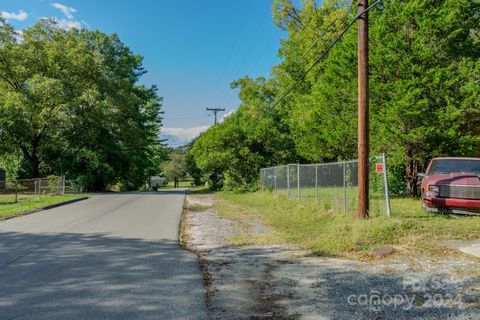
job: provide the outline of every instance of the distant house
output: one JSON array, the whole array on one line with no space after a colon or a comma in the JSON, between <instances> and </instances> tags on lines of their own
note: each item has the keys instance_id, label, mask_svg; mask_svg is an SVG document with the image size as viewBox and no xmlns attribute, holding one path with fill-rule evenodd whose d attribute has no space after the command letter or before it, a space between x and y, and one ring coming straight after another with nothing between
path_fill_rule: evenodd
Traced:
<instances>
[{"instance_id":1,"label":"distant house","mask_svg":"<svg viewBox=\"0 0 480 320\"><path fill-rule=\"evenodd\" d=\"M0 168L0 189L5 189L6 172L4 169Z\"/></svg>"},{"instance_id":2,"label":"distant house","mask_svg":"<svg viewBox=\"0 0 480 320\"><path fill-rule=\"evenodd\" d=\"M150 179L150 187L154 190L155 190L160 186L165 186L169 183L168 182L165 177L159 176L151 176Z\"/></svg>"}]
</instances>

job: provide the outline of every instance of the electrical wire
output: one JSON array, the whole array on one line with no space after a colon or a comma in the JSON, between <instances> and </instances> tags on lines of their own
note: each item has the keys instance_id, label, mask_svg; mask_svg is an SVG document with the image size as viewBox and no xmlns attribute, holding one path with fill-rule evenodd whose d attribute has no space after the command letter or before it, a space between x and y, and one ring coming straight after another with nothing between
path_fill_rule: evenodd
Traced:
<instances>
[{"instance_id":1,"label":"electrical wire","mask_svg":"<svg viewBox=\"0 0 480 320\"><path fill-rule=\"evenodd\" d=\"M211 105L213 105L214 99L218 90L221 81L228 66L231 59L233 53L236 47L242 30L243 30L244 24L242 21L237 31L234 43L230 50L224 65L221 73L218 79L214 90L210 100L211 100ZM242 16L242 20L244 20L248 11L248 7L246 6Z\"/></svg>"},{"instance_id":2,"label":"electrical wire","mask_svg":"<svg viewBox=\"0 0 480 320\"><path fill-rule=\"evenodd\" d=\"M300 62L298 60L303 59L304 59L311 50L313 50L320 41L320 40L324 40L324 37L329 30L332 25L339 19L342 12L341 11L327 27L317 38L314 42L304 53L300 59L296 60L298 64ZM346 18L351 13L355 3L357 2L353 1L352 1L348 7L347 11L343 18Z\"/></svg>"},{"instance_id":3,"label":"electrical wire","mask_svg":"<svg viewBox=\"0 0 480 320\"><path fill-rule=\"evenodd\" d=\"M340 11L335 17L326 27L323 31L317 38L311 46L305 51L301 57L296 59L297 60L293 62L298 65L300 64L300 60L305 58L310 51L314 49L321 40L325 40L325 36L330 30L333 25L339 20L341 16L344 11ZM347 12L343 15L342 19L346 18L350 14L351 14L353 8L356 3L356 2L352 0L349 5L349 1L346 2ZM270 63L269 69L273 68L273 64L275 63L275 59L274 58L271 64ZM254 102L255 104L258 103L260 98L257 98ZM263 103L267 101L261 101L259 105L259 106ZM225 97L223 98L226 98L226 94Z\"/></svg>"},{"instance_id":4,"label":"electrical wire","mask_svg":"<svg viewBox=\"0 0 480 320\"><path fill-rule=\"evenodd\" d=\"M327 48L315 61L308 69L304 71L300 78L296 80L294 84L289 87L280 97L278 100L273 102L268 111L258 118L254 125L255 126L266 116L270 114L276 107L288 94L292 92L292 91L305 77L330 51L336 43L340 41L346 33L353 25L358 19L360 17L381 2L383 0L378 0L368 7L362 12L357 15L343 30L336 38Z\"/></svg>"},{"instance_id":5,"label":"electrical wire","mask_svg":"<svg viewBox=\"0 0 480 320\"><path fill-rule=\"evenodd\" d=\"M262 20L259 20L257 25L255 29L256 30L253 34L253 36L241 61L241 62L238 67L234 77L232 77L236 80L239 77L241 70L245 64L245 62L247 58L250 54L250 52L254 45L256 41L262 24ZM229 92L225 92L222 97L221 102L222 100L222 102L221 106L226 100Z\"/></svg>"}]
</instances>

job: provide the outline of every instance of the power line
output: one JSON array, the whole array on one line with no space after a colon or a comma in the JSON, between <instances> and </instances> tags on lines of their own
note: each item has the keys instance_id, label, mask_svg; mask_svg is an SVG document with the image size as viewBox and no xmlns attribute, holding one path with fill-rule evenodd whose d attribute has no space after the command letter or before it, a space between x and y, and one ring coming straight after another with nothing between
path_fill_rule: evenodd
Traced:
<instances>
[{"instance_id":1,"label":"power line","mask_svg":"<svg viewBox=\"0 0 480 320\"><path fill-rule=\"evenodd\" d=\"M324 37L329 30L331 26L332 26L336 23L335 22L339 20L341 12L340 12L321 34L317 38L311 46L304 53L300 59L304 59L307 55L320 41L320 40L324 40ZM346 13L343 18L346 18L351 13L353 8L355 3L357 2L352 1L349 6ZM298 64L298 59L297 62Z\"/></svg>"},{"instance_id":2,"label":"power line","mask_svg":"<svg viewBox=\"0 0 480 320\"><path fill-rule=\"evenodd\" d=\"M250 71L246 73L248 74L252 74L252 78L254 77L253 74L255 71L255 69L260 62L261 61L266 57L266 55L269 51L275 44L277 40L278 39L272 39L272 41L268 42L264 48L256 61L251 68L249 68ZM222 99L220 105L234 105L234 102L236 97L234 96L229 98L228 100L228 96L231 91L226 91L224 94ZM272 61L268 68L270 69L276 61ZM260 77L263 72L263 69L262 71L258 77Z\"/></svg>"},{"instance_id":3,"label":"power line","mask_svg":"<svg viewBox=\"0 0 480 320\"><path fill-rule=\"evenodd\" d=\"M279 99L273 103L266 113L261 116L257 120L254 125L255 127L261 119L262 120L265 116L269 115L282 100L291 92L319 62L328 54L335 44L341 40L347 31L351 28L358 18L381 2L383 0L378 0L368 7L362 12L356 15L356 16L346 27L339 35L327 48L315 61L300 77L295 83L288 88L285 93L283 93Z\"/></svg>"},{"instance_id":4,"label":"power line","mask_svg":"<svg viewBox=\"0 0 480 320\"><path fill-rule=\"evenodd\" d=\"M234 43L228 55L228 56L221 73L218 79L213 93L211 97L211 103L215 102L213 101L221 81L226 70L231 59L232 54L237 45L240 34L243 29L245 23L241 23L238 30L237 31ZM245 18L247 11L248 13L248 8L246 5L243 14L243 18Z\"/></svg>"},{"instance_id":5,"label":"power line","mask_svg":"<svg viewBox=\"0 0 480 320\"><path fill-rule=\"evenodd\" d=\"M237 80L240 75L242 69L255 43L259 33L261 25L262 25L262 20L259 20L252 38L242 59L233 78L235 80ZM229 93L225 92L221 99L222 103L226 100L228 94Z\"/></svg>"},{"instance_id":6,"label":"power line","mask_svg":"<svg viewBox=\"0 0 480 320\"><path fill-rule=\"evenodd\" d=\"M262 51L258 58L254 64L250 69L251 70L247 73L251 73L250 74L254 73L257 66L260 62L262 60L263 60L267 52L270 51L270 48L275 45L276 41L277 43L277 39L273 38L272 41L268 42Z\"/></svg>"},{"instance_id":7,"label":"power line","mask_svg":"<svg viewBox=\"0 0 480 320\"><path fill-rule=\"evenodd\" d=\"M251 50L253 47L255 43L259 33L262 22L262 20L259 20L259 21L251 41L245 52L245 54L237 70L235 78L237 78L239 75L243 66L244 66L245 62L247 58L250 54Z\"/></svg>"},{"instance_id":8,"label":"power line","mask_svg":"<svg viewBox=\"0 0 480 320\"><path fill-rule=\"evenodd\" d=\"M301 57L296 59L295 63L298 65L300 60L305 58L310 51L321 41L319 40L325 40L325 36L332 26L339 20L341 15L342 15L343 11L340 11L321 33L310 47L305 51ZM342 19L348 17L348 16L352 11L356 2L352 0L350 3L350 1L346 1L345 6L348 9ZM267 70L265 71L267 71L272 68L273 68L274 62L275 64L276 57L275 57L270 64ZM225 93L224 100L221 101L225 100L227 95ZM259 103L263 103L266 101L262 101ZM257 99L256 103L257 101L258 103L258 97Z\"/></svg>"}]
</instances>

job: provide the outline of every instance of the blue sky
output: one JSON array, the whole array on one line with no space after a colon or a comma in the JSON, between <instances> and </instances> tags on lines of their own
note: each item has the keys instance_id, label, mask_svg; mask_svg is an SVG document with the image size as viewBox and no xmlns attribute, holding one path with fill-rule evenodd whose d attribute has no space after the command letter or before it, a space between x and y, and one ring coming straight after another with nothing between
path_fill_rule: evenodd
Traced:
<instances>
[{"instance_id":1,"label":"blue sky","mask_svg":"<svg viewBox=\"0 0 480 320\"><path fill-rule=\"evenodd\" d=\"M271 66L279 62L277 55L280 39L286 35L272 23L271 0L245 0L241 1L221 0L157 0L117 1L109 0L56 1L36 0L1 0L0 11L9 23L20 29L28 27L43 17L54 17L66 27L79 26L83 28L98 29L107 33L117 33L123 42L129 46L131 50L144 56L144 65L148 72L142 79L143 84L157 84L160 95L164 97L164 132L172 145L183 143L212 123L214 119L205 111L205 107L218 106L227 108L227 112L235 109L238 105L237 92L229 88L230 82L244 75L257 76L268 76Z\"/></svg>"}]
</instances>

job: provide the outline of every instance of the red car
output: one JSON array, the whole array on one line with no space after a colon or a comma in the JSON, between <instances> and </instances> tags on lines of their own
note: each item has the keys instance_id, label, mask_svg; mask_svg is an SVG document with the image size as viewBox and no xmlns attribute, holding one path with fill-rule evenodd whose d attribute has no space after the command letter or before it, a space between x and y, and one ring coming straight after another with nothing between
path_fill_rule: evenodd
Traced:
<instances>
[{"instance_id":1,"label":"red car","mask_svg":"<svg viewBox=\"0 0 480 320\"><path fill-rule=\"evenodd\" d=\"M434 158L430 163L424 175L422 182L422 197L424 208L429 211L434 212L441 212L463 214L480 214L480 158L458 158L451 157L447 158Z\"/></svg>"}]
</instances>

